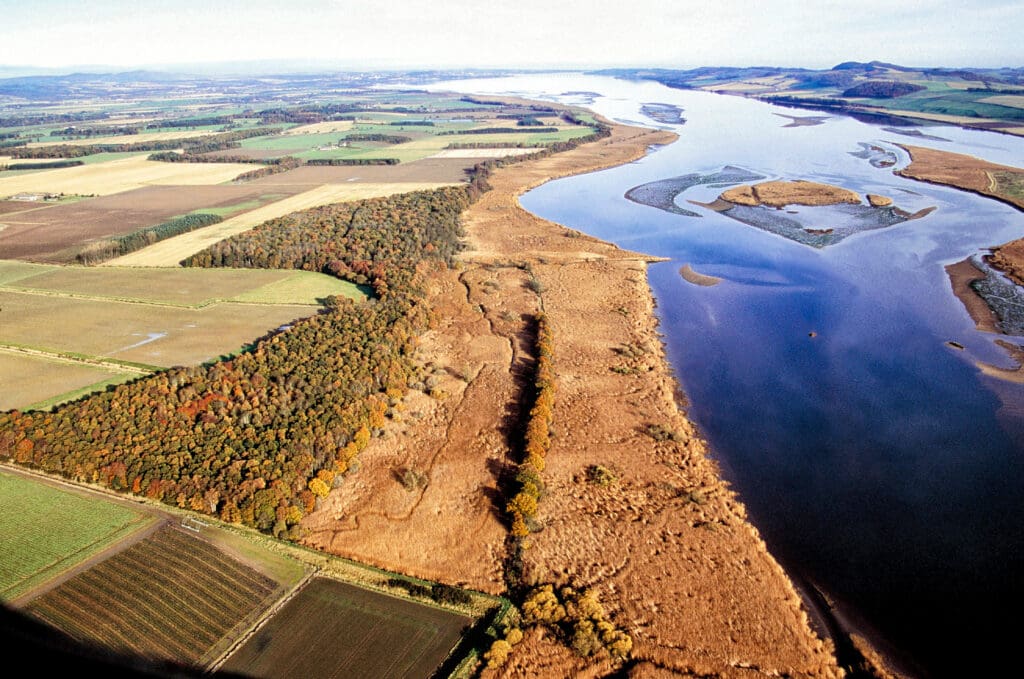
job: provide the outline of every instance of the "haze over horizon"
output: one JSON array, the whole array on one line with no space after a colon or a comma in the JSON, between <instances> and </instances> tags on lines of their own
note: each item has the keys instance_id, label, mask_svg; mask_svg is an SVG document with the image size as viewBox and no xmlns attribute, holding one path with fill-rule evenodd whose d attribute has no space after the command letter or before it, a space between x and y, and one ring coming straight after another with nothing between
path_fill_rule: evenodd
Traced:
<instances>
[{"instance_id":1,"label":"haze over horizon","mask_svg":"<svg viewBox=\"0 0 1024 679\"><path fill-rule=\"evenodd\" d=\"M483 6L469 0L449 0L442 5L424 0L298 0L286 6L269 0L229 0L213 3L190 0L154 0L150 2L43 0L29 3L0 0L4 21L0 29L0 66L72 69L76 66L105 66L122 69L256 62L281 62L358 70L433 68L551 68L749 66L827 68L841 62L877 60L918 67L1022 67L1019 37L1024 31L1024 4L1016 0L980 0L968 8L953 0L893 2L889 0L821 0L811 5L788 0L764 0L755 7L741 0L722 0L714 5L664 0L634 0L627 8L610 0L592 0L583 7L528 0L505 6Z\"/></svg>"}]
</instances>

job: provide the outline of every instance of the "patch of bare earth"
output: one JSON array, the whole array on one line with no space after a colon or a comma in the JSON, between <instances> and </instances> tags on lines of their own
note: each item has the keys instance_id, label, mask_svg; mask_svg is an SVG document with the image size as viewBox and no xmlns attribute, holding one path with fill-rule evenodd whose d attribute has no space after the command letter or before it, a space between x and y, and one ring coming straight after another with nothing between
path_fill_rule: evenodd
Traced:
<instances>
[{"instance_id":1,"label":"patch of bare earth","mask_svg":"<svg viewBox=\"0 0 1024 679\"><path fill-rule=\"evenodd\" d=\"M525 320L542 305L553 328L557 384L552 443L543 477L547 489L537 516L543 529L530 535L524 554L524 581L593 586L613 622L634 637L633 656L622 669L609 661L581 658L540 628L529 631L498 675L510 677L605 676L621 670L630 676L693 674L716 676L840 676L829 646L812 632L793 586L745 518L744 508L721 480L704 444L675 401L676 385L662 353L646 273L647 258L538 218L519 207L519 194L550 179L624 163L641 157L650 145L671 142L673 134L616 125L611 137L544 159L516 164L495 172L489 180L493 188L464 214L469 246L462 271L439 276L432 294L439 322L421 343L421 361L439 378L433 388L448 395L438 399L413 390L400 417L361 454L362 470L346 479L305 522L313 546L404 572L501 592L507 530L500 516L499 477L517 461L515 430L530 344ZM410 467L426 474L427 484L410 491L398 479ZM605 486L588 482L588 466L601 464L616 478ZM676 434L659 440L645 433L650 424Z\"/></svg>"}]
</instances>

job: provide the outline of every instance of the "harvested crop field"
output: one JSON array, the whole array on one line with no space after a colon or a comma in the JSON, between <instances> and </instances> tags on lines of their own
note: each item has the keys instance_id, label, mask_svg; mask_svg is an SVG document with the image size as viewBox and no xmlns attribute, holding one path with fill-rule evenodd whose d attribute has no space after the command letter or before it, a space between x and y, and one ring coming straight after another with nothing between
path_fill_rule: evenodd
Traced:
<instances>
[{"instance_id":1,"label":"harvested crop field","mask_svg":"<svg viewBox=\"0 0 1024 679\"><path fill-rule=\"evenodd\" d=\"M57 267L0 261L0 285L10 291L61 294L80 299L91 298L171 305L197 308L223 301L241 301L266 304L316 305L319 299L330 294L350 296L359 291L355 285L320 273L292 270L213 268L142 269L106 267Z\"/></svg>"},{"instance_id":2,"label":"harvested crop field","mask_svg":"<svg viewBox=\"0 0 1024 679\"><path fill-rule=\"evenodd\" d=\"M280 593L279 584L200 539L175 528L165 527L145 540L130 546L28 603L25 611L85 643L154 660L164 659L203 665L227 650L234 636L249 627Z\"/></svg>"},{"instance_id":3,"label":"harvested crop field","mask_svg":"<svg viewBox=\"0 0 1024 679\"><path fill-rule=\"evenodd\" d=\"M41 171L20 175L5 177L0 176L0 197L26 192L107 195L151 185L213 185L233 180L236 176L253 169L250 165L230 163L169 163L149 161L144 154L102 163L90 164L75 167Z\"/></svg>"},{"instance_id":4,"label":"harvested crop field","mask_svg":"<svg viewBox=\"0 0 1024 679\"><path fill-rule=\"evenodd\" d=\"M260 305L233 303L220 303L197 309L92 299L80 299L43 294L0 291L0 304L6 319L0 329L0 343L35 349L51 353L67 353L162 367L199 364L233 352L274 329L317 312L318 307L311 305Z\"/></svg>"},{"instance_id":5,"label":"harvested crop field","mask_svg":"<svg viewBox=\"0 0 1024 679\"><path fill-rule=\"evenodd\" d=\"M43 482L20 475L0 472L0 545L0 600L8 601L51 579L97 552L147 525L149 517L119 504L58 488Z\"/></svg>"},{"instance_id":6,"label":"harvested crop field","mask_svg":"<svg viewBox=\"0 0 1024 679\"><path fill-rule=\"evenodd\" d=\"M93 145L116 144L128 144L145 143L198 137L216 134L214 130L199 130L184 128L176 131L156 132L144 132L140 134L99 137L92 137L81 139L62 140L29 144L30 147L41 147L63 145Z\"/></svg>"},{"instance_id":7,"label":"harvested crop field","mask_svg":"<svg viewBox=\"0 0 1024 679\"><path fill-rule=\"evenodd\" d=\"M82 390L98 390L107 384L129 379L135 375L121 373L104 367L12 350L0 347L0 384L4 385L0 393L0 410L18 409L25 410L49 404L55 395L74 394Z\"/></svg>"},{"instance_id":8,"label":"harvested crop field","mask_svg":"<svg viewBox=\"0 0 1024 679\"><path fill-rule=\"evenodd\" d=\"M141 228L152 226L189 212L214 210L259 200L270 191L265 188L242 184L211 186L149 186L111 195L73 202L51 205L46 204L20 203L28 211L9 215L2 220L6 227L0 231L0 250L5 258L17 258L62 263L74 262L74 255L81 246L94 240L126 234ZM273 190L280 197L299 193L300 187L284 186Z\"/></svg>"},{"instance_id":9,"label":"harvested crop field","mask_svg":"<svg viewBox=\"0 0 1024 679\"><path fill-rule=\"evenodd\" d=\"M325 121L322 122L294 127L284 131L281 136L289 136L309 134L319 134L341 132L348 132L353 126L353 121Z\"/></svg>"},{"instance_id":10,"label":"harvested crop field","mask_svg":"<svg viewBox=\"0 0 1024 679\"><path fill-rule=\"evenodd\" d=\"M436 670L459 641L463 631L473 620L432 607L376 593L334 580L318 578L313 580L226 662L223 671L258 677L375 677L380 679L404 677L429 677Z\"/></svg>"},{"instance_id":11,"label":"harvested crop field","mask_svg":"<svg viewBox=\"0 0 1024 679\"><path fill-rule=\"evenodd\" d=\"M173 267L188 257L230 236L246 231L263 222L305 209L328 204L389 195L423 189L431 189L447 185L443 183L352 183L342 184L327 184L256 209L214 225L174 237L121 257L105 262L105 266Z\"/></svg>"}]
</instances>

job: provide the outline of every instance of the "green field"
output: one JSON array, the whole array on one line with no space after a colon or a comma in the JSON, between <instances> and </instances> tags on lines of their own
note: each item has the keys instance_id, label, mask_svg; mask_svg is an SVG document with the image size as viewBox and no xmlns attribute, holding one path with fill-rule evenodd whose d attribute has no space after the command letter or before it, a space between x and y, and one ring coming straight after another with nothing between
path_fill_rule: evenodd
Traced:
<instances>
[{"instance_id":1,"label":"green field","mask_svg":"<svg viewBox=\"0 0 1024 679\"><path fill-rule=\"evenodd\" d=\"M159 660L164 659L202 666L217 658L286 590L281 584L182 529L165 527L150 537L118 553L29 602L25 612L81 641L123 653Z\"/></svg>"},{"instance_id":2,"label":"green field","mask_svg":"<svg viewBox=\"0 0 1024 679\"><path fill-rule=\"evenodd\" d=\"M223 667L224 671L265 678L288 676L374 677L381 679L404 677L430 677L458 642L464 629L474 622L470 619L431 607L377 593L334 580L318 578L313 580L229 659Z\"/></svg>"},{"instance_id":3,"label":"green field","mask_svg":"<svg viewBox=\"0 0 1024 679\"><path fill-rule=\"evenodd\" d=\"M243 212L255 209L269 203L287 197L283 194L270 193L262 195L255 199L227 206L195 209L191 214L214 214L224 218Z\"/></svg>"},{"instance_id":4,"label":"green field","mask_svg":"<svg viewBox=\"0 0 1024 679\"><path fill-rule=\"evenodd\" d=\"M56 576L95 553L148 524L152 519L125 506L59 489L39 481L0 471L0 545L0 599L7 601Z\"/></svg>"}]
</instances>

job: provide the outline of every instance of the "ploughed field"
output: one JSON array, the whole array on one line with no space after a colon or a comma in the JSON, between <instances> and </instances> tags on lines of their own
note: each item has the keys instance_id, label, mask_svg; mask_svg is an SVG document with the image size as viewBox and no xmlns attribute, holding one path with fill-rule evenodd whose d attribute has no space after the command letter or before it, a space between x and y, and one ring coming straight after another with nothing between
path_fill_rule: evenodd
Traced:
<instances>
[{"instance_id":1,"label":"ploughed field","mask_svg":"<svg viewBox=\"0 0 1024 679\"><path fill-rule=\"evenodd\" d=\"M313 580L278 613L230 657L223 667L224 671L256 677L302 676L399 678L404 677L427 677L444 661L472 620L452 613L379 594L334 580L318 578Z\"/></svg>"},{"instance_id":2,"label":"ploughed field","mask_svg":"<svg viewBox=\"0 0 1024 679\"><path fill-rule=\"evenodd\" d=\"M219 643L233 630L253 621L276 597L278 586L272 579L233 559L211 545L176 528L166 527L145 540L133 545L33 600L25 610L33 616L85 643L97 644L112 651L155 660L164 659L203 665L225 650Z\"/></svg>"}]
</instances>

